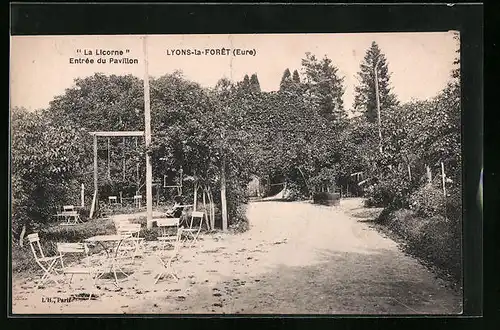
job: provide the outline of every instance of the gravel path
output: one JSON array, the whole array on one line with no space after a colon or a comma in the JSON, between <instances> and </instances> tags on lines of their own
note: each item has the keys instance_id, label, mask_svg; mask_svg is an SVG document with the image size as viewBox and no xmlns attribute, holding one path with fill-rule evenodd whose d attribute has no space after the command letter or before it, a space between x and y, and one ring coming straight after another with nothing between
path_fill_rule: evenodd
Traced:
<instances>
[{"instance_id":1,"label":"gravel path","mask_svg":"<svg viewBox=\"0 0 500 330\"><path fill-rule=\"evenodd\" d=\"M59 311L75 313L202 313L251 314L256 313L297 314L449 314L461 312L461 297L416 260L400 251L396 243L380 234L363 221L373 218L373 212L362 208L361 199L344 199L339 207L323 207L304 202L253 202L248 208L251 229L243 234L206 236L194 250L185 249L176 267L181 281L162 280L153 288L147 275L135 276L120 293L106 293L96 301L68 304L64 307L58 307ZM29 308L25 303L25 308L19 307L19 311L27 309L37 312L43 312L32 304ZM50 307L45 303L44 311Z\"/></svg>"}]
</instances>

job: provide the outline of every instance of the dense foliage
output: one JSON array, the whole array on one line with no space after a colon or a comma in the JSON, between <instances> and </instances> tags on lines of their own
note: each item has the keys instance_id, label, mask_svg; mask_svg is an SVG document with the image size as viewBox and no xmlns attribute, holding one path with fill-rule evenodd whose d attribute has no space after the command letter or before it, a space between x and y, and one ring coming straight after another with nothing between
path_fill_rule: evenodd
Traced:
<instances>
[{"instance_id":1,"label":"dense foliage","mask_svg":"<svg viewBox=\"0 0 500 330\"><path fill-rule=\"evenodd\" d=\"M371 205L394 208L414 208L421 216L432 216L445 205L445 216L459 214L460 202L456 196L461 186L460 129L460 97L457 70L453 72L448 86L435 99L399 104L391 90L387 59L374 42L367 52L359 71L360 84L356 88L355 108L362 116L348 118L343 102L344 82L332 60L326 57L319 59L311 53L306 53L300 69L284 68L279 91L262 92L257 74L245 75L241 81L233 81L223 78L211 89L203 88L177 72L150 80L153 140L150 150L145 150L143 138L100 138L98 156L101 198L120 192L130 196L144 189L144 163L146 151L152 154L154 182L162 182L164 173L182 171L185 178L183 193L187 202L193 199L193 186L201 186L212 191L219 221L222 177L226 178L229 223L238 227L245 223L246 186L253 175L270 184L286 182L293 198L310 198L316 192L333 191L342 186L366 195ZM144 130L143 82L137 77L95 74L89 77L77 79L74 85L52 101L48 109L34 113L12 108L12 182L14 230L18 232L20 223L45 222L58 205L77 203L81 182L87 187L87 200L91 199L93 158L91 130ZM442 165L445 170L448 196L435 200L425 200L441 189L439 185ZM375 99L375 70L377 74L381 109L381 141L378 134ZM362 185L352 178L353 173L363 173ZM434 181L432 194L426 190L429 179ZM161 191L166 199L174 192Z\"/></svg>"}]
</instances>

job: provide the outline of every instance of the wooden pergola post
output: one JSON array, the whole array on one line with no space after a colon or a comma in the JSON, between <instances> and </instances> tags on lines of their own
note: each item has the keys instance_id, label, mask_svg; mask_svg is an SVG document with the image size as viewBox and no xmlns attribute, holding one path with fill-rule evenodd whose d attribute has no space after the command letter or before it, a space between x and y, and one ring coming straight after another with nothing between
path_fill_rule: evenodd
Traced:
<instances>
[{"instance_id":1,"label":"wooden pergola post","mask_svg":"<svg viewBox=\"0 0 500 330\"><path fill-rule=\"evenodd\" d=\"M94 208L97 208L98 194L98 145L97 134L94 134L93 138L94 164L94 192L96 206L95 204Z\"/></svg>"},{"instance_id":2,"label":"wooden pergola post","mask_svg":"<svg viewBox=\"0 0 500 330\"><path fill-rule=\"evenodd\" d=\"M98 137L133 137L144 136L144 131L100 131L98 132L89 132L93 137L93 142L94 164L94 195L93 200L91 206L90 218L92 218L95 210L97 210L98 206Z\"/></svg>"},{"instance_id":3,"label":"wooden pergola post","mask_svg":"<svg viewBox=\"0 0 500 330\"><path fill-rule=\"evenodd\" d=\"M221 205L222 211L221 209L222 217L222 229L223 231L227 231L228 225L227 202L226 197L226 184L225 163L226 165L225 159L225 155L222 156L221 177Z\"/></svg>"},{"instance_id":4,"label":"wooden pergola post","mask_svg":"<svg viewBox=\"0 0 500 330\"><path fill-rule=\"evenodd\" d=\"M149 77L148 70L147 38L146 36L145 36L143 37L144 55L144 63L145 67L144 74L144 97L145 111L144 115L145 117L145 132L146 156L146 206L147 224L147 228L150 229L153 227L152 212L152 172L151 155L149 149L151 142L151 126L150 103Z\"/></svg>"}]
</instances>

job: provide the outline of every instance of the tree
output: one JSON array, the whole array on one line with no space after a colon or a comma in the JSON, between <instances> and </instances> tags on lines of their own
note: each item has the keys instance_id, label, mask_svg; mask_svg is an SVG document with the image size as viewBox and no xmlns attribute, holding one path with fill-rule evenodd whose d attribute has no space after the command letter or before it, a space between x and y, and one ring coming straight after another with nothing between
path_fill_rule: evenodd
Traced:
<instances>
[{"instance_id":1,"label":"tree","mask_svg":"<svg viewBox=\"0 0 500 330\"><path fill-rule=\"evenodd\" d=\"M250 80L248 74L245 74L245 75L242 81L237 84L237 86L239 89L245 93L250 91Z\"/></svg>"},{"instance_id":2,"label":"tree","mask_svg":"<svg viewBox=\"0 0 500 330\"><path fill-rule=\"evenodd\" d=\"M298 71L296 70L293 71L292 81L295 83L300 83L301 81L300 82L300 77Z\"/></svg>"},{"instance_id":3,"label":"tree","mask_svg":"<svg viewBox=\"0 0 500 330\"><path fill-rule=\"evenodd\" d=\"M54 210L62 204L72 200L75 196L70 189L72 182L81 172L84 162L85 148L81 141L87 136L86 132L75 125L67 126L61 126L59 122L50 120L44 111L29 112L21 108L12 108L11 113L11 161L12 183L12 212L13 230L18 233L21 228L27 229L34 223L46 223Z\"/></svg>"},{"instance_id":4,"label":"tree","mask_svg":"<svg viewBox=\"0 0 500 330\"><path fill-rule=\"evenodd\" d=\"M253 93L257 93L261 92L260 84L256 73L253 73L250 79L250 92Z\"/></svg>"},{"instance_id":5,"label":"tree","mask_svg":"<svg viewBox=\"0 0 500 330\"><path fill-rule=\"evenodd\" d=\"M388 69L388 64L386 59L376 42L372 42L371 46L367 51L357 76L359 83L355 88L354 110L363 113L369 122L373 123L377 123L377 112L375 78L375 69L377 73L380 102L381 116L382 118L385 111L398 105L397 97L391 92L390 81L390 75Z\"/></svg>"},{"instance_id":6,"label":"tree","mask_svg":"<svg viewBox=\"0 0 500 330\"><path fill-rule=\"evenodd\" d=\"M280 91L283 91L288 90L292 83L292 79L291 74L289 69L287 68L284 72L281 79L280 86Z\"/></svg>"},{"instance_id":7,"label":"tree","mask_svg":"<svg viewBox=\"0 0 500 330\"><path fill-rule=\"evenodd\" d=\"M342 97L344 93L343 78L338 76L338 69L333 65L332 60L325 56L320 62L315 56L308 52L305 59L301 60L304 73L306 86L305 97L310 109L313 109L323 116L327 117L335 123L340 123L344 122L347 116L343 103Z\"/></svg>"}]
</instances>

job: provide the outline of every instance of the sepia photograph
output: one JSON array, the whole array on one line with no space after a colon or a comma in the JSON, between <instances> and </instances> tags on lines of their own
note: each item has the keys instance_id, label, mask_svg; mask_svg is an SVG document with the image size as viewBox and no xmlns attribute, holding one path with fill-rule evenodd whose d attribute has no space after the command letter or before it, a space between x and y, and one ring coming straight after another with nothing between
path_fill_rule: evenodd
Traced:
<instances>
[{"instance_id":1,"label":"sepia photograph","mask_svg":"<svg viewBox=\"0 0 500 330\"><path fill-rule=\"evenodd\" d=\"M461 88L460 81L460 36L458 31L432 32L261 34L107 35L67 35L11 36L10 63L10 250L11 314L172 314L455 315L463 313Z\"/></svg>"}]
</instances>

